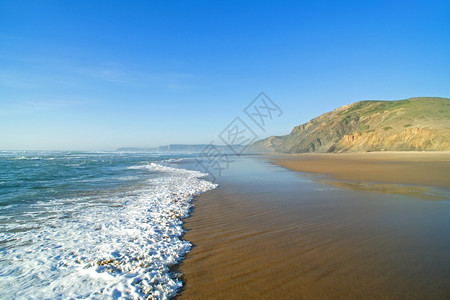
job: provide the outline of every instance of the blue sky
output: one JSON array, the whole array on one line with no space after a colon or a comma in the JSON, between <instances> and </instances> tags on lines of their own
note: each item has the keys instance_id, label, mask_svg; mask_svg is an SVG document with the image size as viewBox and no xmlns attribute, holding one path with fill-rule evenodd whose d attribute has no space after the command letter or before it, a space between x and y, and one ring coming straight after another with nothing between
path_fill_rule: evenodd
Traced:
<instances>
[{"instance_id":1,"label":"blue sky","mask_svg":"<svg viewBox=\"0 0 450 300\"><path fill-rule=\"evenodd\" d=\"M360 100L371 99L394 100L417 96L433 96L450 97L450 1L89 1L0 1L0 149L34 149L109 150L124 146L148 147L174 143L200 143L219 142L218 135L262 91L266 92L285 113L269 123L266 132L256 131L261 138L271 135L288 134L293 127L334 108Z\"/></svg>"}]
</instances>

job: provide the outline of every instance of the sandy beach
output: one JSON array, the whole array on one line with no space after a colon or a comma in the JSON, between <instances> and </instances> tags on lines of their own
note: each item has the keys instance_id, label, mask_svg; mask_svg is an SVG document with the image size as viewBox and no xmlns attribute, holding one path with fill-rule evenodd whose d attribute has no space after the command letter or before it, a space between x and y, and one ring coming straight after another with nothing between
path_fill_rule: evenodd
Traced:
<instances>
[{"instance_id":1,"label":"sandy beach","mask_svg":"<svg viewBox=\"0 0 450 300\"><path fill-rule=\"evenodd\" d=\"M286 168L296 171L310 173L328 174L334 179L349 181L357 181L387 183L408 184L424 186L437 186L450 188L450 152L369 152L363 153L321 154L322 153L306 154L277 155L271 158L272 162Z\"/></svg>"},{"instance_id":2,"label":"sandy beach","mask_svg":"<svg viewBox=\"0 0 450 300\"><path fill-rule=\"evenodd\" d=\"M448 235L450 206L447 201L429 201L408 195L389 194L345 189L313 180L302 173L293 172L272 164L265 158L245 158L232 166L229 174L220 178L220 187L197 197L191 216L183 221L187 232L184 237L195 245L179 267L185 284L178 299L346 299L350 298L359 299L421 299L425 298L444 299L450 295L450 260L448 256L450 245ZM275 158L280 165L304 160L309 162L312 169L314 158L292 157ZM422 157L416 162L433 165L438 163ZM418 178L409 176L402 183L416 182ZM343 161L335 162L335 168L340 164L346 164L350 159L350 155ZM354 158L354 164L371 164L366 161ZM324 168L329 164L323 163Z\"/></svg>"}]
</instances>

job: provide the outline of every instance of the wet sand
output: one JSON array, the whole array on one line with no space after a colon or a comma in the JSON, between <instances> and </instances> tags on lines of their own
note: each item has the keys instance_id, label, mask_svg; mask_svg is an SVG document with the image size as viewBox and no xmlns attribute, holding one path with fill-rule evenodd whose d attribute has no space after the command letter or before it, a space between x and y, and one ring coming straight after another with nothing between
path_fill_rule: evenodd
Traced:
<instances>
[{"instance_id":1,"label":"wet sand","mask_svg":"<svg viewBox=\"0 0 450 300\"><path fill-rule=\"evenodd\" d=\"M450 188L450 152L373 152L369 153L316 154L304 154L282 155L272 156L272 162L289 169L302 172L313 173L329 174L335 179L355 181L393 183L443 187Z\"/></svg>"},{"instance_id":2,"label":"wet sand","mask_svg":"<svg viewBox=\"0 0 450 300\"><path fill-rule=\"evenodd\" d=\"M310 299L447 299L450 295L450 237L450 203L446 201L428 201L409 196L347 190L313 181L309 178L258 159L245 158L238 161L230 167L230 173L220 178L221 187L197 197L191 217L185 219L186 233L184 237L195 245L180 266L185 285L178 299Z\"/></svg>"}]
</instances>

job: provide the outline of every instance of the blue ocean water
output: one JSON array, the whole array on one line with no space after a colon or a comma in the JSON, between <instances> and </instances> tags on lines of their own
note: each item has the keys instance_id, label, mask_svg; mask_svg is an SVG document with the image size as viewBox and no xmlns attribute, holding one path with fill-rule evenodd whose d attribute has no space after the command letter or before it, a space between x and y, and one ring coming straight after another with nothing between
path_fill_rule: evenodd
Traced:
<instances>
[{"instance_id":1,"label":"blue ocean water","mask_svg":"<svg viewBox=\"0 0 450 300\"><path fill-rule=\"evenodd\" d=\"M27 204L80 195L84 193L102 193L140 183L151 177L154 172L146 169L130 169L129 166L143 165L154 162L185 157L180 155L164 155L148 153L91 152L64 152L26 151L8 152L2 151L0 155L0 206L8 210L19 209L26 209Z\"/></svg>"},{"instance_id":2,"label":"blue ocean water","mask_svg":"<svg viewBox=\"0 0 450 300\"><path fill-rule=\"evenodd\" d=\"M205 174L176 167L172 162L193 156L184 154L133 153L107 152L65 152L23 151L8 152L2 151L0 155L0 299L85 298L139 298L150 296L163 299L174 295L182 284L169 269L170 265L177 263L190 248L189 242L180 240L182 231L180 219L188 214L192 197L216 186L202 178Z\"/></svg>"}]
</instances>

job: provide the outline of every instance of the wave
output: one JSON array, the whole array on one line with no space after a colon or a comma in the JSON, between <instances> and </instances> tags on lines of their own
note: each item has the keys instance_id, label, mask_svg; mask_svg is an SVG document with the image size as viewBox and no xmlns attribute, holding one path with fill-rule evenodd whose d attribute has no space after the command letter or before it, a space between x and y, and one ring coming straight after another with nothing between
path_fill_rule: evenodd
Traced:
<instances>
[{"instance_id":1,"label":"wave","mask_svg":"<svg viewBox=\"0 0 450 300\"><path fill-rule=\"evenodd\" d=\"M37 215L26 226L32 230L20 230L19 225L12 221L5 225L5 231L0 234L0 278L1 299L81 298L100 299L121 298L138 299L142 298L165 299L175 296L183 283L170 272L170 266L178 263L191 247L190 242L179 239L183 233L181 219L188 216L193 196L218 187L217 185L200 178L207 175L201 172L175 168L152 163L145 167L162 175L149 180L148 186L125 195L93 201L86 198L62 199L33 205ZM13 247L11 241L16 243Z\"/></svg>"}]
</instances>

